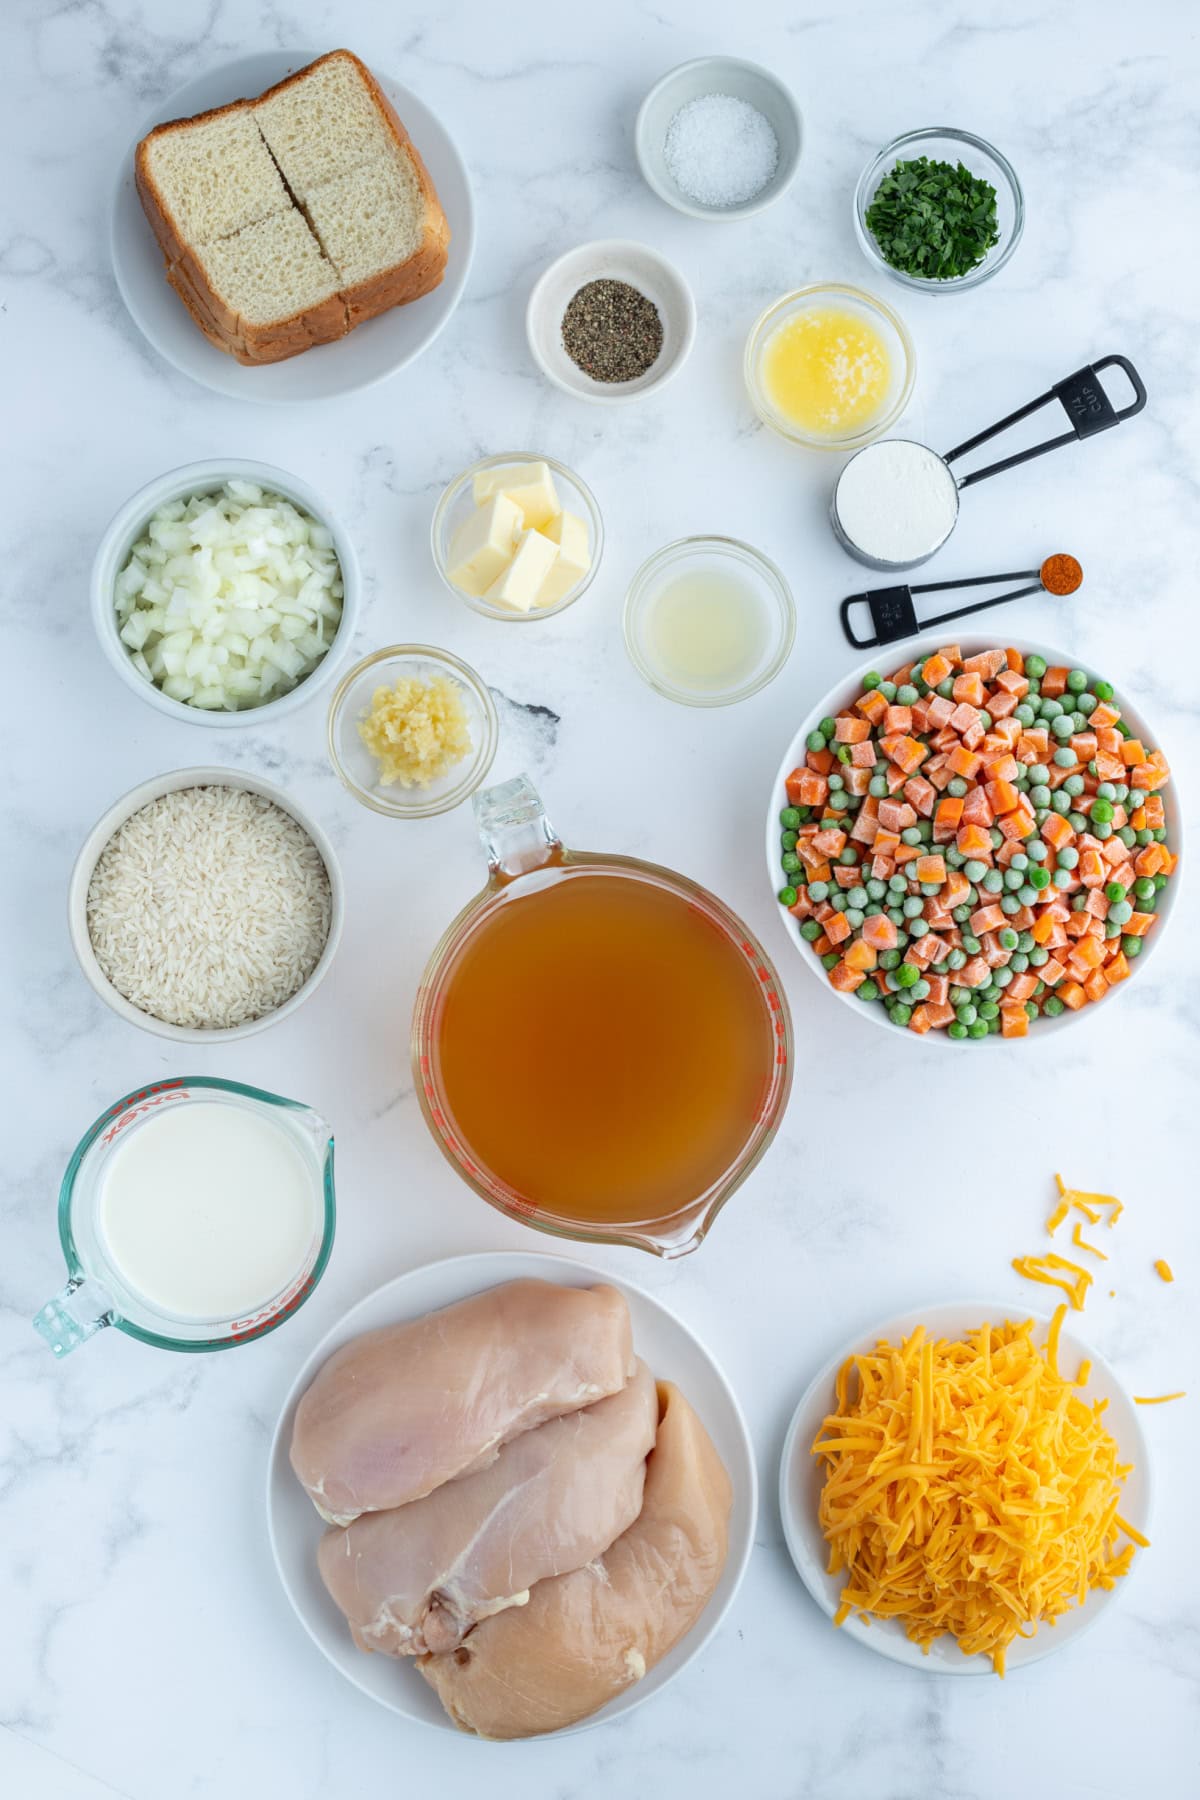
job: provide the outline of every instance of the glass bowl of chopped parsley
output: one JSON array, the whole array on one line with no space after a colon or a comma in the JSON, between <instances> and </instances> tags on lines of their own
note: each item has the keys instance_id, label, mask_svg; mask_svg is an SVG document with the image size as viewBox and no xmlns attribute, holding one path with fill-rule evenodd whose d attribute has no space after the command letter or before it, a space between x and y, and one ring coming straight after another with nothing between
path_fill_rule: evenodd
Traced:
<instances>
[{"instance_id":1,"label":"glass bowl of chopped parsley","mask_svg":"<svg viewBox=\"0 0 1200 1800\"><path fill-rule=\"evenodd\" d=\"M1024 222L1024 198L1017 174L1004 156L982 138L956 128L934 127L906 133L886 146L868 165L858 182L854 203L855 226L862 250L871 262L906 287L927 292L955 292L978 286L1004 267L1020 240Z\"/></svg>"}]
</instances>

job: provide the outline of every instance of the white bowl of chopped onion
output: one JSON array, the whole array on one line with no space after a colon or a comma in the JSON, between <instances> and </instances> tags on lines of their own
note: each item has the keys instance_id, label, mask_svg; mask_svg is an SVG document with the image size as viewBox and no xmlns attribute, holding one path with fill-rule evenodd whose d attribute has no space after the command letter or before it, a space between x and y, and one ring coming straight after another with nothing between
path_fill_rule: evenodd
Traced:
<instances>
[{"instance_id":1,"label":"white bowl of chopped onion","mask_svg":"<svg viewBox=\"0 0 1200 1800\"><path fill-rule=\"evenodd\" d=\"M91 575L91 610L100 644L109 662L127 686L158 711L202 725L228 727L280 716L305 703L330 678L356 624L360 586L357 560L347 533L325 502L302 480L274 466L248 461L208 461L186 465L161 475L134 494L113 518L98 547Z\"/></svg>"},{"instance_id":2,"label":"white bowl of chopped onion","mask_svg":"<svg viewBox=\"0 0 1200 1800\"><path fill-rule=\"evenodd\" d=\"M77 856L68 888L68 928L78 963L93 990L122 1020L177 1043L209 1045L245 1039L295 1011L325 978L339 943L344 917L344 886L332 845L322 828L283 789L247 772L212 765L171 771L143 782L114 802L91 829ZM216 800L192 820L185 805L198 794ZM175 808L171 817L157 819L147 811L160 802Z\"/></svg>"}]
</instances>

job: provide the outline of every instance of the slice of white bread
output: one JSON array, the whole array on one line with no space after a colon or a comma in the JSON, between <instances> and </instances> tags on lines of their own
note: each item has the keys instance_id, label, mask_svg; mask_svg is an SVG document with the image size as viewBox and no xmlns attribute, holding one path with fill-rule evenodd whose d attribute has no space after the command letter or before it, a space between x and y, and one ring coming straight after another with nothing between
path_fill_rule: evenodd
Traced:
<instances>
[{"instance_id":1,"label":"slice of white bread","mask_svg":"<svg viewBox=\"0 0 1200 1800\"><path fill-rule=\"evenodd\" d=\"M210 342L246 364L275 361L337 338L370 317L431 291L444 274L450 232L430 178L398 118L368 70L348 51L335 51L254 100L155 128L138 146L135 161L137 190L165 257L167 277Z\"/></svg>"}]
</instances>

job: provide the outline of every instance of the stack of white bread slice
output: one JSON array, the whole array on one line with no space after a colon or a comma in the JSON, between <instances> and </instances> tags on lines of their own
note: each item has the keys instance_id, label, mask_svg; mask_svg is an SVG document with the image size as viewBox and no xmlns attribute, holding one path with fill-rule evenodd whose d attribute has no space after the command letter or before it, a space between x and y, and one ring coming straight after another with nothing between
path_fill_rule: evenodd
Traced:
<instances>
[{"instance_id":1,"label":"stack of white bread slice","mask_svg":"<svg viewBox=\"0 0 1200 1800\"><path fill-rule=\"evenodd\" d=\"M254 99L156 127L138 144L135 159L136 188L165 258L167 278L211 343L245 364L275 362L343 336L364 320L418 298L438 285L445 270L450 230L428 173L399 118L367 68L347 50L335 50Z\"/></svg>"}]
</instances>

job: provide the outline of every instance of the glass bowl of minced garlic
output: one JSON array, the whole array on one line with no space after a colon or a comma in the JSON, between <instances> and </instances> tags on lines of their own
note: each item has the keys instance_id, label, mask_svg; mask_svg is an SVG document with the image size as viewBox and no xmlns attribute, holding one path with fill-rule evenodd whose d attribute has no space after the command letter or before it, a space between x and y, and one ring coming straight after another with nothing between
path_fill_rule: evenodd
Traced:
<instances>
[{"instance_id":1,"label":"glass bowl of minced garlic","mask_svg":"<svg viewBox=\"0 0 1200 1800\"><path fill-rule=\"evenodd\" d=\"M396 818L426 818L453 809L472 794L485 778L495 755L499 729L495 705L490 691L476 672L449 652L432 646L411 644L386 647L359 662L346 674L333 695L329 711L327 741L331 764L343 784L362 804L379 813Z\"/></svg>"}]
</instances>

